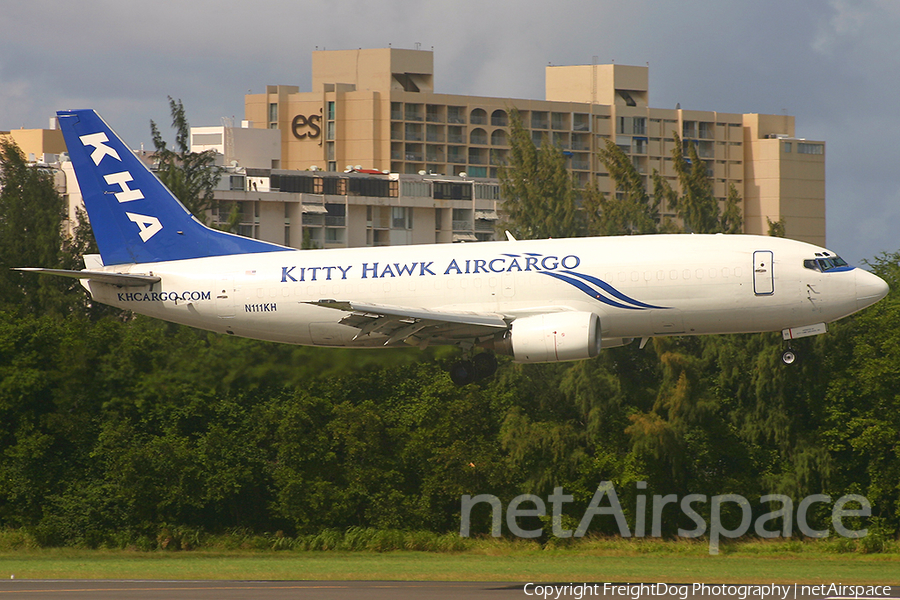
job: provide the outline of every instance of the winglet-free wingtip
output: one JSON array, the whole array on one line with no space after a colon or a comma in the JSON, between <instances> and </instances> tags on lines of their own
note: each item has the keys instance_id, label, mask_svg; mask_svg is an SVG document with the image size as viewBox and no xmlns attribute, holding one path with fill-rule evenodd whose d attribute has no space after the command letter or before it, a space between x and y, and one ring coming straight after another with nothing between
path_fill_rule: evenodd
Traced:
<instances>
[{"instance_id":1,"label":"winglet-free wingtip","mask_svg":"<svg viewBox=\"0 0 900 600\"><path fill-rule=\"evenodd\" d=\"M513 236L509 230L506 230L505 233L508 241L513 242L517 241L515 237Z\"/></svg>"}]
</instances>

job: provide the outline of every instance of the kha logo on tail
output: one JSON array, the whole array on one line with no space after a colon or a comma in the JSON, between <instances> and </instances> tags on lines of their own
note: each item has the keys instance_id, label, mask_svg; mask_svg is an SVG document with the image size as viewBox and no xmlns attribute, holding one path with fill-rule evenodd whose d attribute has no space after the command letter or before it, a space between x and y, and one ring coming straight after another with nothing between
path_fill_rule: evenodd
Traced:
<instances>
[{"instance_id":1,"label":"kha logo on tail","mask_svg":"<svg viewBox=\"0 0 900 600\"><path fill-rule=\"evenodd\" d=\"M104 175L104 179L109 186L115 185L119 187L119 191L113 193L119 203L124 203L144 199L144 193L138 188L131 188L128 183L134 181L132 174L126 170L121 172ZM110 156L121 163L121 158L116 150L107 144L109 140L105 132L96 133L80 136L79 139L84 146L92 147L91 158L95 166L99 166L104 157ZM151 216L128 212L126 216L139 227L139 235L141 239L145 243L164 228L158 218Z\"/></svg>"}]
</instances>

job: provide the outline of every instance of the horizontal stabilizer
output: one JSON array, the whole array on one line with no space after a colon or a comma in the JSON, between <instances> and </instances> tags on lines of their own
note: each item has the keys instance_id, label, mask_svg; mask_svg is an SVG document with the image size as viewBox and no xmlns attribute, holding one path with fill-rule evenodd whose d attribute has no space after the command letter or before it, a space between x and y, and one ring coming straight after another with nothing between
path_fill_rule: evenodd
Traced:
<instances>
[{"instance_id":1,"label":"horizontal stabilizer","mask_svg":"<svg viewBox=\"0 0 900 600\"><path fill-rule=\"evenodd\" d=\"M162 280L159 276L135 274L125 274L109 272L83 270L79 271L41 268L16 268L15 270L32 272L60 276L77 279L84 279L124 287L139 287L148 286L157 283Z\"/></svg>"}]
</instances>

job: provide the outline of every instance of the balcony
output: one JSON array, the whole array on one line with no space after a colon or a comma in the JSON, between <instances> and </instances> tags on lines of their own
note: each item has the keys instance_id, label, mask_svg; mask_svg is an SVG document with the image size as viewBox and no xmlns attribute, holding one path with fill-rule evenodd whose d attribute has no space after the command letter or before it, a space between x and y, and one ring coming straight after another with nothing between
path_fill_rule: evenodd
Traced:
<instances>
[{"instance_id":1,"label":"balcony","mask_svg":"<svg viewBox=\"0 0 900 600\"><path fill-rule=\"evenodd\" d=\"M571 163L571 168L574 170L590 170L590 161L586 158L581 158L577 156L573 156Z\"/></svg>"}]
</instances>

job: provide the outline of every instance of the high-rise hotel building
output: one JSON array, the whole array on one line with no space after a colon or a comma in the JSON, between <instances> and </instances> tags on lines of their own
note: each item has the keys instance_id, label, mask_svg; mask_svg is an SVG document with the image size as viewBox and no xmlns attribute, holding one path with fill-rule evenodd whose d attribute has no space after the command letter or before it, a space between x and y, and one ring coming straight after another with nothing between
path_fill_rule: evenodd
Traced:
<instances>
[{"instance_id":1,"label":"high-rise hotel building","mask_svg":"<svg viewBox=\"0 0 900 600\"><path fill-rule=\"evenodd\" d=\"M288 85L267 86L265 93L245 96L245 118L255 127L280 131L280 157L272 159L271 170L254 170L268 190L290 191L272 184L272 179L287 182L288 172L311 171L308 175L325 182L350 168L396 174L393 192L380 196L348 193L352 185L340 183L344 202L344 238L324 245L377 245L390 242L374 223L372 213L388 209L391 223L403 221L410 243L486 238L499 199L495 179L509 152L509 110L516 108L536 143L546 140L561 147L578 185L596 182L602 192L616 192L597 153L610 138L631 158L637 170L648 178L654 169L679 188L671 157L675 142L673 132L695 145L712 178L716 195L723 204L732 183L743 198L744 233L767 234L770 222L784 218L786 236L825 245L825 169L824 142L796 138L794 116L729 113L649 107L648 67L612 64L546 67L545 100L480 97L435 93L432 51L389 48L313 52L311 92ZM311 183L294 191L322 192L324 205L330 203L321 182L314 190ZM356 235L349 227L355 217L365 224ZM313 210L301 209L307 220L312 225ZM670 207L663 206L663 214L675 216ZM468 214L469 233L461 225ZM480 222L483 235L473 236Z\"/></svg>"}]
</instances>

